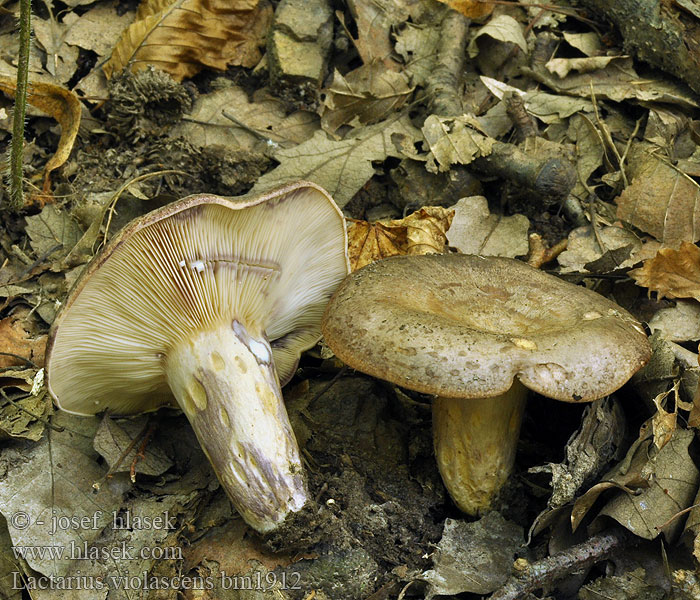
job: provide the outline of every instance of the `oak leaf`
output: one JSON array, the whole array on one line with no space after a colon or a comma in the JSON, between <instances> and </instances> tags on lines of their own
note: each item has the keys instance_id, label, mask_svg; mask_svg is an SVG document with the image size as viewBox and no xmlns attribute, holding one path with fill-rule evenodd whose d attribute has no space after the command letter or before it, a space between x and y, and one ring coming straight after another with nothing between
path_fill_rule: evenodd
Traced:
<instances>
[{"instance_id":1,"label":"oak leaf","mask_svg":"<svg viewBox=\"0 0 700 600\"><path fill-rule=\"evenodd\" d=\"M443 253L446 242L446 232L452 221L455 211L437 206L426 206L400 220L377 221L373 223L357 220L349 220L348 237L348 252L352 270L356 270L370 263L393 255Z\"/></svg>"},{"instance_id":2,"label":"oak leaf","mask_svg":"<svg viewBox=\"0 0 700 600\"><path fill-rule=\"evenodd\" d=\"M151 65L167 72L178 81L191 77L205 67L222 70L232 65L247 67L253 67L259 62L272 12L267 0L143 0L138 9L135 21L124 31L111 56L103 68L108 79L127 68L134 73Z\"/></svg>"},{"instance_id":3,"label":"oak leaf","mask_svg":"<svg viewBox=\"0 0 700 600\"><path fill-rule=\"evenodd\" d=\"M661 248L655 257L644 262L642 267L628 272L637 284L650 290L658 293L659 297L678 298L693 298L700 301L700 248L688 242L683 242L679 250L675 250L671 248Z\"/></svg>"}]
</instances>

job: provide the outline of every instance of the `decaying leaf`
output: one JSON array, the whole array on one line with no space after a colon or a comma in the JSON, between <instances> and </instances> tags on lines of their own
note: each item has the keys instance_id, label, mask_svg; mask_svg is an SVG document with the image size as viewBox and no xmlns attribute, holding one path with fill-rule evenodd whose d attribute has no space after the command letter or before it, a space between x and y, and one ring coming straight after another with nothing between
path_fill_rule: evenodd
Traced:
<instances>
[{"instance_id":1,"label":"decaying leaf","mask_svg":"<svg viewBox=\"0 0 700 600\"><path fill-rule=\"evenodd\" d=\"M624 413L619 403L611 396L594 402L587 406L581 420L581 425L568 441L565 451L566 460L562 463L554 463L530 469L531 473L549 472L552 476L551 484L552 494L548 502L548 509L537 518L538 522L551 511L563 506L572 501L582 486L595 480L616 456L624 439L626 429Z\"/></svg>"},{"instance_id":2,"label":"decaying leaf","mask_svg":"<svg viewBox=\"0 0 700 600\"><path fill-rule=\"evenodd\" d=\"M49 178L51 172L65 163L71 152L79 129L81 117L81 105L77 96L69 90L53 84L36 82L28 84L27 93L27 102L49 115L57 121L61 127L61 135L57 150L44 167L44 192L48 194ZM16 79L0 75L0 90L14 97Z\"/></svg>"},{"instance_id":3,"label":"decaying leaf","mask_svg":"<svg viewBox=\"0 0 700 600\"><path fill-rule=\"evenodd\" d=\"M679 250L668 248L661 248L655 257L644 262L641 268L631 270L629 274L639 286L648 288L650 292L657 292L659 297L680 298L693 298L700 301L700 248L688 242L683 242Z\"/></svg>"},{"instance_id":4,"label":"decaying leaf","mask_svg":"<svg viewBox=\"0 0 700 600\"><path fill-rule=\"evenodd\" d=\"M429 583L427 600L439 595L450 595L468 592L482 595L491 593L506 582L512 570L513 558L523 544L523 532L520 527L506 520L498 512L492 511L478 521L470 523L463 520L446 519L442 538L433 556L434 568L422 574L421 578Z\"/></svg>"},{"instance_id":5,"label":"decaying leaf","mask_svg":"<svg viewBox=\"0 0 700 600\"><path fill-rule=\"evenodd\" d=\"M105 460L110 467L112 473L129 472L133 462L136 473L153 476L161 475L174 464L156 444L147 444L142 457L137 460L137 455L140 450L139 444L147 441L148 418L125 419L118 421L105 414L93 438L93 447ZM132 444L133 440L138 438L137 444ZM131 445L131 449L127 454L126 451Z\"/></svg>"},{"instance_id":6,"label":"decaying leaf","mask_svg":"<svg viewBox=\"0 0 700 600\"><path fill-rule=\"evenodd\" d=\"M661 157L653 153L655 146L646 143L634 145L629 157L629 172L631 183L616 200L618 206L617 217L654 236L666 246L677 248L683 242L695 242L700 240L700 186L693 180Z\"/></svg>"},{"instance_id":7,"label":"decaying leaf","mask_svg":"<svg viewBox=\"0 0 700 600\"><path fill-rule=\"evenodd\" d=\"M5 436L12 438L26 439L36 442L40 440L43 434L45 426L43 422L37 419L50 414L51 401L44 392L36 395L24 394L16 398L12 398L13 402L0 400L0 440Z\"/></svg>"},{"instance_id":8,"label":"decaying leaf","mask_svg":"<svg viewBox=\"0 0 700 600\"><path fill-rule=\"evenodd\" d=\"M357 27L358 38L353 41L364 64L369 64L376 60L382 61L386 68L392 70L398 70L400 67L392 57L393 49L392 30L408 18L409 12L402 2L394 0L375 0L368 2L361 0L349 0L348 5ZM342 13L338 12L339 17L344 24Z\"/></svg>"},{"instance_id":9,"label":"decaying leaf","mask_svg":"<svg viewBox=\"0 0 700 600\"><path fill-rule=\"evenodd\" d=\"M288 182L303 179L312 181L322 186L331 194L338 205L342 208L372 176L375 172L372 161L383 161L389 156L404 157L402 148L422 139L421 133L412 124L407 115L403 114L363 128L342 140L331 140L324 131L317 131L313 137L298 146L277 151L274 156L281 164L261 177L253 188L253 193L258 193Z\"/></svg>"},{"instance_id":10,"label":"decaying leaf","mask_svg":"<svg viewBox=\"0 0 700 600\"><path fill-rule=\"evenodd\" d=\"M25 325L25 320L28 310L20 310L0 320L0 351L8 354L0 354L0 368L15 365L23 366L28 363L15 356L29 360L39 367L43 366L46 341L46 335L32 336L29 326Z\"/></svg>"},{"instance_id":11,"label":"decaying leaf","mask_svg":"<svg viewBox=\"0 0 700 600\"><path fill-rule=\"evenodd\" d=\"M416 254L443 253L446 242L446 233L454 215L454 211L437 206L424 207L401 220L381 221L372 223L350 219L348 230L348 252L352 270L356 270L374 261L400 254Z\"/></svg>"},{"instance_id":12,"label":"decaying leaf","mask_svg":"<svg viewBox=\"0 0 700 600\"><path fill-rule=\"evenodd\" d=\"M676 535L683 524L682 520L673 518L679 513L692 505L700 478L700 473L688 453L688 448L695 436L694 430L676 429L670 441L657 452L649 448L649 454L641 472L649 481L649 486L636 495L621 493L611 500L602 510L600 514L614 519L636 535L646 539L653 539L663 532L667 539L675 539Z\"/></svg>"},{"instance_id":13,"label":"decaying leaf","mask_svg":"<svg viewBox=\"0 0 700 600\"><path fill-rule=\"evenodd\" d=\"M298 111L288 114L284 103L278 99L268 98L250 101L246 92L240 87L232 86L213 91L198 98L189 114L171 129L169 133L170 137L181 137L198 147L218 145L233 149L258 150L262 147L273 147L277 145L286 148L302 143L311 137L319 128L319 120L317 115L304 111Z\"/></svg>"},{"instance_id":14,"label":"decaying leaf","mask_svg":"<svg viewBox=\"0 0 700 600\"><path fill-rule=\"evenodd\" d=\"M586 73L569 73L564 79L554 75L542 67L537 72L537 78L554 92L586 98L593 96L599 100L604 99L620 102L629 99L651 102L665 102L689 108L697 107L697 99L684 86L668 79L649 77L642 77L636 72L631 58L619 58L608 64L605 68Z\"/></svg>"},{"instance_id":15,"label":"decaying leaf","mask_svg":"<svg viewBox=\"0 0 700 600\"><path fill-rule=\"evenodd\" d=\"M59 412L54 417L54 425L63 425L71 429L60 432L52 430L38 443L22 449L15 448L9 451L17 456L9 459L17 466L5 476L0 487L0 511L8 521L10 535L15 546L49 545L70 548L71 543L80 547L85 541L89 544L99 536L101 531L111 520L113 512L120 507L121 494L105 485L98 497L93 494L93 483L101 478L106 469L97 465L91 445L92 435L99 419L74 416ZM62 576L76 566L67 553L63 556L34 555L25 557L31 568L46 575ZM94 526L84 529L65 528L52 532L53 517L89 516L96 515ZM26 521L11 520L11 516L20 513L27 515Z\"/></svg>"},{"instance_id":16,"label":"decaying leaf","mask_svg":"<svg viewBox=\"0 0 700 600\"><path fill-rule=\"evenodd\" d=\"M592 226L584 226L575 229L569 234L567 249L558 256L558 260L562 273L579 272L593 272L588 266L607 255L611 260L613 268L603 272L608 272L614 269L629 267L637 262L633 255L643 247L641 241L631 232L621 227L607 226L598 227L597 236ZM617 256L614 251L626 249L625 256Z\"/></svg>"},{"instance_id":17,"label":"decaying leaf","mask_svg":"<svg viewBox=\"0 0 700 600\"><path fill-rule=\"evenodd\" d=\"M454 164L470 164L474 159L490 154L495 140L481 133L478 121L470 115L464 115L457 117L442 118L435 115L431 115L425 120L422 131L433 155L426 166L430 172L446 171Z\"/></svg>"},{"instance_id":18,"label":"decaying leaf","mask_svg":"<svg viewBox=\"0 0 700 600\"><path fill-rule=\"evenodd\" d=\"M321 113L321 122L324 129L332 134L342 126L356 122L362 125L378 122L403 106L415 88L409 85L408 79L404 74L386 69L383 63L376 61L370 64L362 66L343 76L336 70L330 87L324 90L325 96Z\"/></svg>"},{"instance_id":19,"label":"decaying leaf","mask_svg":"<svg viewBox=\"0 0 700 600\"><path fill-rule=\"evenodd\" d=\"M525 54L527 54L527 43L523 34L521 24L512 17L508 15L498 15L491 20L474 34L468 47L468 53L471 58L475 58L479 52L479 48L477 42L480 37L487 36L502 42L514 43Z\"/></svg>"},{"instance_id":20,"label":"decaying leaf","mask_svg":"<svg viewBox=\"0 0 700 600\"><path fill-rule=\"evenodd\" d=\"M178 81L191 77L205 67L224 71L228 66L237 65L251 68L259 62L272 12L267 0L143 0L138 9L135 21L124 31L111 56L103 68L108 79L127 68L134 72L153 66L167 72Z\"/></svg>"},{"instance_id":21,"label":"decaying leaf","mask_svg":"<svg viewBox=\"0 0 700 600\"><path fill-rule=\"evenodd\" d=\"M573 508L571 517L572 527L576 528L602 492L616 488L620 490L601 511L600 515L611 517L636 535L646 539L653 539L663 532L667 538L673 538L683 522L671 517L691 505L700 479L700 475L688 453L688 447L695 435L693 430L675 429L668 443L658 450L651 439L651 427L642 428L639 439L631 446L625 459L605 475L602 480L577 500Z\"/></svg>"},{"instance_id":22,"label":"decaying leaf","mask_svg":"<svg viewBox=\"0 0 700 600\"><path fill-rule=\"evenodd\" d=\"M35 254L38 258L54 260L66 256L82 236L82 232L77 224L66 211L58 209L55 205L46 205L40 213L26 218L26 231Z\"/></svg>"},{"instance_id":23,"label":"decaying leaf","mask_svg":"<svg viewBox=\"0 0 700 600\"><path fill-rule=\"evenodd\" d=\"M670 392L666 392L657 396L653 400L657 412L651 417L651 422L654 444L658 450L662 449L671 439L677 427L677 412L668 412L662 404L663 400L667 397ZM678 388L679 382L675 382L673 390L678 398Z\"/></svg>"},{"instance_id":24,"label":"decaying leaf","mask_svg":"<svg viewBox=\"0 0 700 600\"><path fill-rule=\"evenodd\" d=\"M660 309L654 315L648 323L649 327L652 332L658 331L666 340L677 342L700 340L700 303L694 300L686 300L678 299L674 307Z\"/></svg>"},{"instance_id":25,"label":"decaying leaf","mask_svg":"<svg viewBox=\"0 0 700 600\"><path fill-rule=\"evenodd\" d=\"M487 198L480 196L460 199L454 207L454 218L447 234L447 239L450 245L465 254L476 254L486 256L503 256L513 258L527 254L528 250L528 238L529 220L523 215L503 216L489 213Z\"/></svg>"},{"instance_id":26,"label":"decaying leaf","mask_svg":"<svg viewBox=\"0 0 700 600\"><path fill-rule=\"evenodd\" d=\"M407 21L396 34L395 50L404 60L405 65L404 70L411 78L411 82L415 85L424 86L432 72L434 68L437 54L437 50L441 35L439 23L427 23L415 24Z\"/></svg>"}]
</instances>

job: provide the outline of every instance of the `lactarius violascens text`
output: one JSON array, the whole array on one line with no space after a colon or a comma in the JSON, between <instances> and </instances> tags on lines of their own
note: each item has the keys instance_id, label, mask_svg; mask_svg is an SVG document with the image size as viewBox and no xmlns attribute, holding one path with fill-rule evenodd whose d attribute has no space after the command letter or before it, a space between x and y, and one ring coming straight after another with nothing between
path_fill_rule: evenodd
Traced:
<instances>
[{"instance_id":1,"label":"lactarius violascens text","mask_svg":"<svg viewBox=\"0 0 700 600\"><path fill-rule=\"evenodd\" d=\"M167 404L177 404L188 418L224 489L246 522L261 533L273 530L290 514L301 509L307 501L307 489L296 440L289 422L279 387L292 377L301 352L316 344L320 336L320 320L327 301L348 270L344 218L330 196L315 184L300 182L262 196L231 199L208 195L193 195L141 217L129 225L87 266L50 331L47 361L48 386L60 409L87 416L106 410L121 415L148 411Z\"/></svg>"},{"instance_id":2,"label":"lactarius violascens text","mask_svg":"<svg viewBox=\"0 0 700 600\"><path fill-rule=\"evenodd\" d=\"M433 404L434 445L439 469L451 497L462 511L475 515L488 510L512 470L527 389L533 390L547 397L568 402L586 402L603 397L623 385L651 356L650 346L641 325L626 311L597 293L556 278L514 259L461 255L396 256L371 264L347 276L327 306L322 325L325 341L340 359L353 368L412 390L437 396Z\"/></svg>"}]
</instances>

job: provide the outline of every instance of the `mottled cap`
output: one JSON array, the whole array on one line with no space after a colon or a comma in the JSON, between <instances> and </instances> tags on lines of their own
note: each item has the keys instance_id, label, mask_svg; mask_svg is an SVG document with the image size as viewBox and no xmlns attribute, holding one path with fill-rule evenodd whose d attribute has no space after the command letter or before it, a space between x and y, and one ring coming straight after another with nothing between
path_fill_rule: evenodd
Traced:
<instances>
[{"instance_id":1,"label":"mottled cap","mask_svg":"<svg viewBox=\"0 0 700 600\"><path fill-rule=\"evenodd\" d=\"M93 414L106 409L122 414L150 410L173 401L165 376L164 365L169 349L199 330L240 321L250 332L270 340L277 374L282 385L292 377L301 352L315 344L320 337L320 320L329 297L348 271L344 217L328 194L313 183L299 182L260 196L231 199L209 195L190 196L137 219L120 232L86 268L67 299L50 332L47 359L48 387L61 409L78 414Z\"/></svg>"},{"instance_id":2,"label":"mottled cap","mask_svg":"<svg viewBox=\"0 0 700 600\"><path fill-rule=\"evenodd\" d=\"M420 392L455 398L494 397L508 391L516 376L525 386L547 397L569 402L590 401L612 393L649 360L652 351L641 325L624 309L595 292L569 283L513 259L454 254L450 255L398 256L376 262L348 276L334 294L323 317L322 330L326 343L343 362L365 373Z\"/></svg>"}]
</instances>

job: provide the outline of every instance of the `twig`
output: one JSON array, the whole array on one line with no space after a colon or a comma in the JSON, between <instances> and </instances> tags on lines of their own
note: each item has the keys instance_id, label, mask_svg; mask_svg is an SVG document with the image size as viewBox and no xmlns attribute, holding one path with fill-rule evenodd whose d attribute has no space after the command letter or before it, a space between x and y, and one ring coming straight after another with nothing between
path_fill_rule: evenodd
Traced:
<instances>
[{"instance_id":1,"label":"twig","mask_svg":"<svg viewBox=\"0 0 700 600\"><path fill-rule=\"evenodd\" d=\"M348 365L344 365L334 376L329 383L310 400L310 403L312 403L319 399L325 393L346 373L348 369Z\"/></svg>"},{"instance_id":2,"label":"twig","mask_svg":"<svg viewBox=\"0 0 700 600\"><path fill-rule=\"evenodd\" d=\"M127 446L125 450L121 453L116 462L112 465L101 479L92 484L94 492L98 492L100 489L103 482L111 478L116 470L130 453L136 445L149 431L149 423L147 421L143 428L139 432L130 442Z\"/></svg>"},{"instance_id":3,"label":"twig","mask_svg":"<svg viewBox=\"0 0 700 600\"><path fill-rule=\"evenodd\" d=\"M635 536L622 527L615 527L595 536L580 544L571 547L554 555L531 564L523 575L511 578L505 585L490 596L489 600L517 600L529 593L541 588L550 586L555 582L570 575L575 571L589 568L635 540Z\"/></svg>"}]
</instances>

